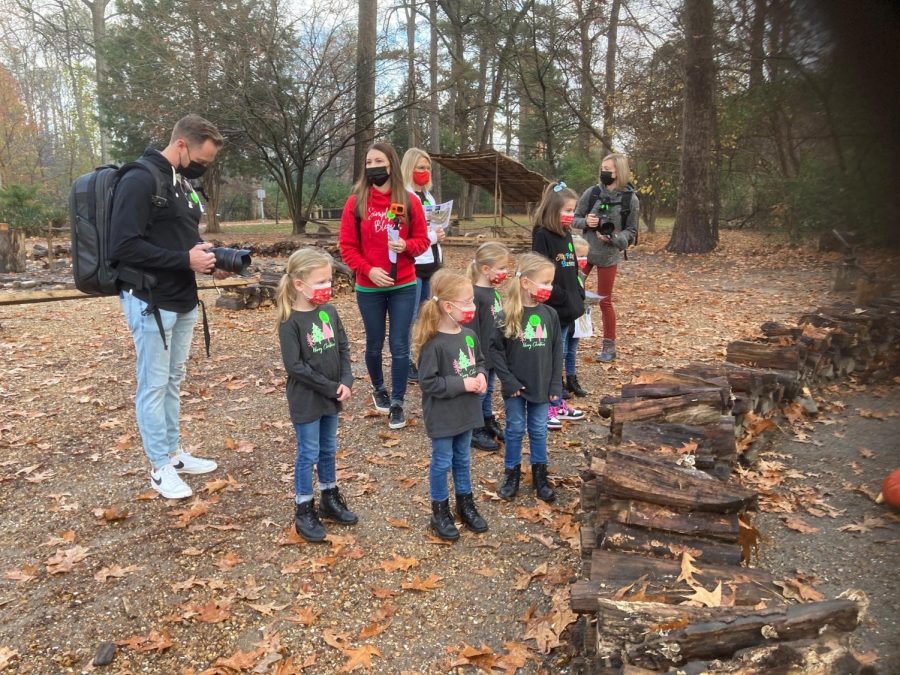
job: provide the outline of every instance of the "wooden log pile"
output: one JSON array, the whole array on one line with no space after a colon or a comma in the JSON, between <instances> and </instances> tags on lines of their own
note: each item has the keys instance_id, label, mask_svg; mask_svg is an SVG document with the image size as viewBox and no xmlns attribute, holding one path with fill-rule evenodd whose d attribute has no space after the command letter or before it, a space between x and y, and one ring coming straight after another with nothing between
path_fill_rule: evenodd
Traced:
<instances>
[{"instance_id":1,"label":"wooden log pile","mask_svg":"<svg viewBox=\"0 0 900 675\"><path fill-rule=\"evenodd\" d=\"M857 590L837 599L798 604L788 603L770 572L749 566L759 535L751 523L758 495L730 480L733 467L768 415L795 401L815 412L811 391L816 382L859 372L893 374L900 359L897 337L900 330L900 302L886 298L860 308L838 303L804 315L796 325L763 323L760 337L729 343L724 363L692 363L672 371L642 370L618 394L601 400L600 413L611 420L608 443L585 451L586 467L582 472L582 578L572 585L570 604L580 618L571 634L576 673L700 672L715 660L714 672L733 673L778 672L856 673L866 670L835 636L854 630L863 617L868 600Z\"/></svg>"}]
</instances>

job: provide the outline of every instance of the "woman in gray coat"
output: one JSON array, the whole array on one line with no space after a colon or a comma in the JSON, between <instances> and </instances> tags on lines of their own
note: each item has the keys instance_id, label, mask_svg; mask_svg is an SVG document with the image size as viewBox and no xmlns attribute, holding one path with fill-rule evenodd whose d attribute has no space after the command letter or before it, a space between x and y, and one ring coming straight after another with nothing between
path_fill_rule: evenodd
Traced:
<instances>
[{"instance_id":1,"label":"woman in gray coat","mask_svg":"<svg viewBox=\"0 0 900 675\"><path fill-rule=\"evenodd\" d=\"M629 183L630 171L627 156L618 152L605 156L600 167L599 184L591 187L584 192L579 200L574 214L573 227L584 230L584 238L589 242L588 263L585 273L587 277L593 268L597 269L598 293L601 297L600 306L603 330L602 350L596 357L606 363L616 358L616 316L612 301L613 288L618 265L625 250L636 241L639 211L639 201L633 188Z\"/></svg>"}]
</instances>

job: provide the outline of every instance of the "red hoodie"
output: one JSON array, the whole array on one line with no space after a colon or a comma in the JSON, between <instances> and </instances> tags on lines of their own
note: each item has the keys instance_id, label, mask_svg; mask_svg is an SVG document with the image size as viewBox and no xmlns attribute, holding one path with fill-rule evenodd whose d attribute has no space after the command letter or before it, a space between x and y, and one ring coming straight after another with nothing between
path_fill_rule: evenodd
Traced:
<instances>
[{"instance_id":1,"label":"red hoodie","mask_svg":"<svg viewBox=\"0 0 900 675\"><path fill-rule=\"evenodd\" d=\"M385 217L392 201L390 193L385 193L370 188L365 217L360 222L358 237L355 212L355 196L351 195L346 203L342 214L339 235L339 244L342 260L356 273L356 287L361 290L386 290L416 282L414 259L430 246L424 212L420 201L414 197L409 199L408 215L400 220L400 235L407 243L406 249L397 255L397 274L392 287L377 287L368 276L372 267L379 267L390 274L392 266L388 254L388 228L394 224Z\"/></svg>"}]
</instances>

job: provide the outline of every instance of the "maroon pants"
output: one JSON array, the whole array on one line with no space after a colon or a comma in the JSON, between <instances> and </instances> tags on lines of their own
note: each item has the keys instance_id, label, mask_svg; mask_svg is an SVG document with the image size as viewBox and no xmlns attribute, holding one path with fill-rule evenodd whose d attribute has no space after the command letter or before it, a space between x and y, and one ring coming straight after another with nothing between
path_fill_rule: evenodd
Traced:
<instances>
[{"instance_id":1,"label":"maroon pants","mask_svg":"<svg viewBox=\"0 0 900 675\"><path fill-rule=\"evenodd\" d=\"M603 297L599 304L601 314L603 333L604 339L616 340L616 315L612 300L612 295L617 269L617 265L606 267L597 267L598 294Z\"/></svg>"}]
</instances>

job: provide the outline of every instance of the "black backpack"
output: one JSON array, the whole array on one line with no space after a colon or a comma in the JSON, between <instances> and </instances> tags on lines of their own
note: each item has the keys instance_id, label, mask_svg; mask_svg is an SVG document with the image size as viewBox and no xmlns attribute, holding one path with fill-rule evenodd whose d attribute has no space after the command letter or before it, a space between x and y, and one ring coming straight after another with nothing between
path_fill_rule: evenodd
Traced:
<instances>
[{"instance_id":1,"label":"black backpack","mask_svg":"<svg viewBox=\"0 0 900 675\"><path fill-rule=\"evenodd\" d=\"M74 281L77 289L87 294L103 296L118 295L120 282L126 282L139 290L150 290L155 284L155 278L138 270L124 266L117 266L111 258L111 218L113 194L118 183L124 174L133 169L140 169L149 172L154 178L156 189L151 201L154 208L164 207L167 201L159 171L145 159L141 158L121 167L111 164L104 165L76 179L72 185L69 197L69 213L71 232L71 255Z\"/></svg>"},{"instance_id":2,"label":"black backpack","mask_svg":"<svg viewBox=\"0 0 900 675\"><path fill-rule=\"evenodd\" d=\"M620 228L624 231L631 209L631 199L635 190L635 186L628 182L627 186L628 190L622 193L620 216L621 217ZM599 185L593 185L586 213L590 213L597 200L601 197L602 191ZM639 244L639 223L635 233L634 245ZM627 250L625 253L627 258Z\"/></svg>"}]
</instances>

